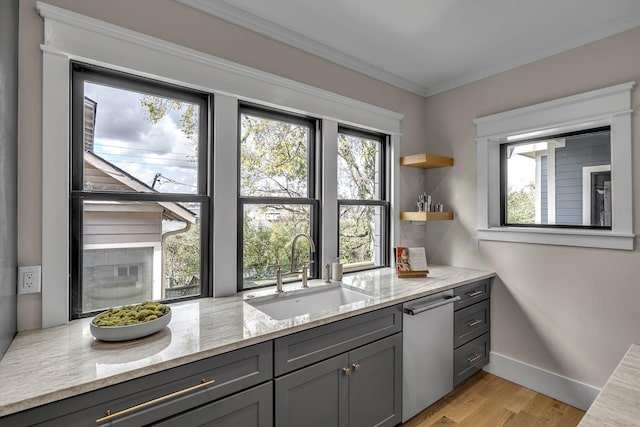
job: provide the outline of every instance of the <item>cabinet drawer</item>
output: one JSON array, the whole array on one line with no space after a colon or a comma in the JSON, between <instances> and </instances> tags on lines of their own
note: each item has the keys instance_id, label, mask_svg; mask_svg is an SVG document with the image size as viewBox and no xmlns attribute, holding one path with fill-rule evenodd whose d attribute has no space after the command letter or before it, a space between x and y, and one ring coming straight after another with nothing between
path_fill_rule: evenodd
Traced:
<instances>
[{"instance_id":1,"label":"cabinet drawer","mask_svg":"<svg viewBox=\"0 0 640 427\"><path fill-rule=\"evenodd\" d=\"M458 348L454 352L454 386L459 384L481 369L485 365L489 362L490 342L490 335L487 333Z\"/></svg>"},{"instance_id":2,"label":"cabinet drawer","mask_svg":"<svg viewBox=\"0 0 640 427\"><path fill-rule=\"evenodd\" d=\"M314 328L276 339L274 343L274 373L278 376L309 365L401 331L402 325L402 317L401 304Z\"/></svg>"},{"instance_id":3,"label":"cabinet drawer","mask_svg":"<svg viewBox=\"0 0 640 427\"><path fill-rule=\"evenodd\" d=\"M456 348L485 333L489 332L490 328L490 301L488 299L460 310L454 312L454 347Z\"/></svg>"},{"instance_id":4,"label":"cabinet drawer","mask_svg":"<svg viewBox=\"0 0 640 427\"><path fill-rule=\"evenodd\" d=\"M2 425L20 426L40 423L44 426L64 426L111 425L134 426L145 425L204 404L268 380L272 377L272 346L270 341L260 344L226 353L90 392L22 412L0 419ZM113 421L98 424L95 420L104 417L108 411L113 414L146 402L152 401L183 390L188 390L184 394L113 419ZM213 384L205 387L192 389L203 381L216 380Z\"/></svg>"},{"instance_id":5,"label":"cabinet drawer","mask_svg":"<svg viewBox=\"0 0 640 427\"><path fill-rule=\"evenodd\" d=\"M248 427L273 427L273 386L272 381L189 411L158 423L154 426L171 427L199 426L203 425L222 427L235 427L239 426Z\"/></svg>"},{"instance_id":6,"label":"cabinet drawer","mask_svg":"<svg viewBox=\"0 0 640 427\"><path fill-rule=\"evenodd\" d=\"M457 310L468 306L475 303L489 298L491 287L491 278L471 283L454 289L454 295L462 297L459 301L455 302L454 309Z\"/></svg>"}]
</instances>

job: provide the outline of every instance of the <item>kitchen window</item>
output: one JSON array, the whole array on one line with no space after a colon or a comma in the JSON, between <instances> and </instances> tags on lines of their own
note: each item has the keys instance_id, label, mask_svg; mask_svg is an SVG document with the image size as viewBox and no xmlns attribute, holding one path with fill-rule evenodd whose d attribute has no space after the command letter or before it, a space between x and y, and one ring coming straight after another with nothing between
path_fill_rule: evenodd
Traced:
<instances>
[{"instance_id":1,"label":"kitchen window","mask_svg":"<svg viewBox=\"0 0 640 427\"><path fill-rule=\"evenodd\" d=\"M473 120L477 128L478 239L487 240L630 250L634 248L632 171L631 92L636 82L629 82L480 118Z\"/></svg>"},{"instance_id":2,"label":"kitchen window","mask_svg":"<svg viewBox=\"0 0 640 427\"><path fill-rule=\"evenodd\" d=\"M292 261L295 270L300 270L302 264L311 261L309 277L317 277L318 249L312 252L307 240L301 240L295 255L297 259L291 260L289 246L295 236L300 233L308 234L318 246L319 242L319 200L317 194L316 135L319 124L317 120L284 112L243 104L239 108L239 143L238 252L238 290L275 285L278 264L284 273L289 272ZM284 281L298 280L293 276L287 276Z\"/></svg>"},{"instance_id":3,"label":"kitchen window","mask_svg":"<svg viewBox=\"0 0 640 427\"><path fill-rule=\"evenodd\" d=\"M211 204L208 165L208 130L210 95L203 93L74 62L72 74L71 218L71 318L85 317L106 308L148 301L167 301L210 295L209 232Z\"/></svg>"},{"instance_id":4,"label":"kitchen window","mask_svg":"<svg viewBox=\"0 0 640 427\"><path fill-rule=\"evenodd\" d=\"M346 271L361 270L388 265L389 209L386 169L387 136L350 127L340 126L338 130L337 170L338 218L338 237L339 257Z\"/></svg>"},{"instance_id":5,"label":"kitchen window","mask_svg":"<svg viewBox=\"0 0 640 427\"><path fill-rule=\"evenodd\" d=\"M69 198L71 187L71 100L72 69L69 58L83 58L84 62L117 70L156 81L194 89L192 93L203 91L213 94L208 111L207 157L198 158L209 169L199 168L198 174L207 175L207 192L202 194L163 194L179 204L186 198L208 196L208 222L202 209L200 225L209 242L202 240L201 257L208 264L200 278L191 276L187 285L174 288L184 299L201 284L203 293L217 297L232 295L238 290L238 235L241 231L238 221L239 148L238 139L239 126L238 103L247 100L320 119L324 141L317 140L318 153L314 160L322 163L324 172L316 178L316 186L323 186L322 212L316 207L321 222L314 218L312 222L323 229L322 239L317 239L316 256L324 262L329 262L337 256L337 208L335 168L337 132L337 120L390 135L392 157L398 159L402 114L321 89L167 42L149 35L123 29L107 22L91 19L39 2L38 9L53 37L44 38L42 53L43 94L42 123L43 174L42 267L42 327L51 327L68 322L73 293L72 280L71 242L72 208ZM390 245L399 238L400 220L393 215ZM389 198L394 205L399 203L399 181L395 179ZM151 246L136 249L140 258L151 256L155 248ZM128 197L151 198L159 195L131 193ZM163 177L175 180L174 176L161 174L154 189L163 184ZM390 170L394 177L399 173L394 161ZM305 261L302 247L299 252L300 262ZM128 259L120 265L139 262ZM129 118L127 114L118 114L119 119ZM98 104L97 113L100 121L101 110ZM321 265L317 263L311 266L320 270ZM215 204L210 198L215 193ZM138 276L144 273L142 266Z\"/></svg>"},{"instance_id":6,"label":"kitchen window","mask_svg":"<svg viewBox=\"0 0 640 427\"><path fill-rule=\"evenodd\" d=\"M612 208L611 197L611 160L610 127L602 127L501 144L502 194L503 210L502 224L508 226L539 227L562 227L604 229L611 229Z\"/></svg>"}]
</instances>

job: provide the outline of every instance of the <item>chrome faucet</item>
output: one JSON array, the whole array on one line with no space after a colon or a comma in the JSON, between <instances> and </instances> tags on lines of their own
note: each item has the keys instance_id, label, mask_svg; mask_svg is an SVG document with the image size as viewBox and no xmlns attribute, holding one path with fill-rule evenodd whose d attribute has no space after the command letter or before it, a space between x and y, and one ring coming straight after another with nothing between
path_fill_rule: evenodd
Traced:
<instances>
[{"instance_id":1,"label":"chrome faucet","mask_svg":"<svg viewBox=\"0 0 640 427\"><path fill-rule=\"evenodd\" d=\"M306 263L304 263L302 268L299 272L294 270L294 264L296 244L299 239L303 237L308 240L311 253L315 253L315 245L311 237L307 234L303 233L299 233L294 238L291 244L291 250L290 267L288 272L284 273L278 268L276 280L276 286L277 284L276 292L283 292L282 287L282 277L291 275L302 274L302 287L307 289L308 272L309 266L314 260L310 260Z\"/></svg>"}]
</instances>

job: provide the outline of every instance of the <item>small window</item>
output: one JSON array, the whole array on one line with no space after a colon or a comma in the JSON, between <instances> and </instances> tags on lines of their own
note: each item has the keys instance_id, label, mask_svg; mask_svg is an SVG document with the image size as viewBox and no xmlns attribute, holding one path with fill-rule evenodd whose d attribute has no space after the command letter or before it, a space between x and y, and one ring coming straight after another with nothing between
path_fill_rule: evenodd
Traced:
<instances>
[{"instance_id":1,"label":"small window","mask_svg":"<svg viewBox=\"0 0 640 427\"><path fill-rule=\"evenodd\" d=\"M508 226L567 227L580 228L611 229L611 158L610 127L604 127L539 138L501 144L502 160L501 164L503 181L502 185L503 213L502 224Z\"/></svg>"},{"instance_id":2,"label":"small window","mask_svg":"<svg viewBox=\"0 0 640 427\"><path fill-rule=\"evenodd\" d=\"M72 103L71 248L72 318L87 316L110 307L142 302L147 300L164 301L208 295L209 259L209 213L211 209L208 178L208 115L209 95L108 70L76 63L73 67Z\"/></svg>"},{"instance_id":3,"label":"small window","mask_svg":"<svg viewBox=\"0 0 640 427\"><path fill-rule=\"evenodd\" d=\"M483 240L634 250L632 167L632 108L631 95L635 82L629 82L475 119L476 130L478 199L477 226L478 239Z\"/></svg>"},{"instance_id":4,"label":"small window","mask_svg":"<svg viewBox=\"0 0 640 427\"><path fill-rule=\"evenodd\" d=\"M308 234L318 245L319 204L316 188L316 164L315 145L317 124L316 120L287 113L246 105L239 107L239 193L238 290L274 285L276 278L276 265L280 265L285 273L291 269L290 245L295 236L300 233ZM303 264L311 261L309 277L317 277L318 250L312 252L307 240L301 240L293 264L296 271L301 269ZM294 276L285 276L285 281L299 280Z\"/></svg>"},{"instance_id":5,"label":"small window","mask_svg":"<svg viewBox=\"0 0 640 427\"><path fill-rule=\"evenodd\" d=\"M360 270L384 266L388 265L388 254L389 204L387 200L386 173L386 154L387 136L366 132L351 128L340 127L338 135L337 166L338 222L338 235L339 257L346 271Z\"/></svg>"}]
</instances>

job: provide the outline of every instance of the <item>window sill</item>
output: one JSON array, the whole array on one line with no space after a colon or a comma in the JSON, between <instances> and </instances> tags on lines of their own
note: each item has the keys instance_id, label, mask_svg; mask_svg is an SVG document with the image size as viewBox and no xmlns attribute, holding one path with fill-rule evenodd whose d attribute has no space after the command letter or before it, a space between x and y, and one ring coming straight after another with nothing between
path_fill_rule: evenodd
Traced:
<instances>
[{"instance_id":1,"label":"window sill","mask_svg":"<svg viewBox=\"0 0 640 427\"><path fill-rule=\"evenodd\" d=\"M635 235L615 233L607 230L588 230L566 229L548 229L509 227L492 227L485 229L478 229L478 239L482 240L539 244L585 247L626 250L634 250L634 245Z\"/></svg>"}]
</instances>

